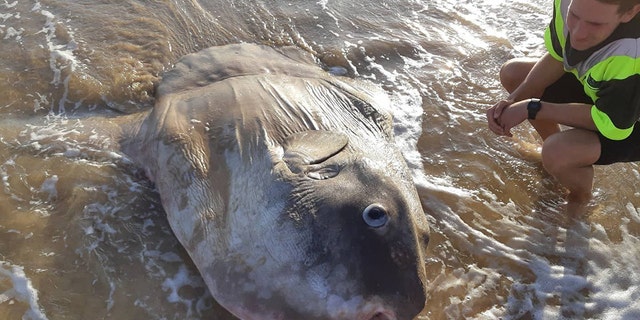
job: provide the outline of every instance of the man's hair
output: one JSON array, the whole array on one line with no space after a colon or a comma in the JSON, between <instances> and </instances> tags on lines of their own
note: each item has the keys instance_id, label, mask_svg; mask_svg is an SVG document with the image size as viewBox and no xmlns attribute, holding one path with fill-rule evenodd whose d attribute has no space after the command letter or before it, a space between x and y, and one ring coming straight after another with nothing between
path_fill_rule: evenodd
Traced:
<instances>
[{"instance_id":1,"label":"man's hair","mask_svg":"<svg viewBox=\"0 0 640 320\"><path fill-rule=\"evenodd\" d=\"M600 2L610 4L619 5L618 12L619 14L625 13L630 10L635 6L640 4L640 0L597 0Z\"/></svg>"}]
</instances>

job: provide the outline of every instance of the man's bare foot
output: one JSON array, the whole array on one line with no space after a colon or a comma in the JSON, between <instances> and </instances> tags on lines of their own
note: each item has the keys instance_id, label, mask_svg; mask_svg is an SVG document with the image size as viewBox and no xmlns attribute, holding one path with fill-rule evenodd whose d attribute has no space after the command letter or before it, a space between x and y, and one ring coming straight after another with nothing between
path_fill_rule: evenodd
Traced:
<instances>
[{"instance_id":1,"label":"man's bare foot","mask_svg":"<svg viewBox=\"0 0 640 320\"><path fill-rule=\"evenodd\" d=\"M536 140L531 139L531 140L514 139L514 149L520 154L523 159L535 162L542 162L541 153L541 147L540 143L536 142L530 142Z\"/></svg>"},{"instance_id":2,"label":"man's bare foot","mask_svg":"<svg viewBox=\"0 0 640 320\"><path fill-rule=\"evenodd\" d=\"M576 196L572 194L567 195L566 214L569 218L574 219L579 219L585 216L590 206L591 194L585 195Z\"/></svg>"},{"instance_id":3,"label":"man's bare foot","mask_svg":"<svg viewBox=\"0 0 640 320\"><path fill-rule=\"evenodd\" d=\"M588 207L589 202L568 202L566 206L566 213L568 217L573 218L577 218L575 219L582 217L586 214Z\"/></svg>"}]
</instances>

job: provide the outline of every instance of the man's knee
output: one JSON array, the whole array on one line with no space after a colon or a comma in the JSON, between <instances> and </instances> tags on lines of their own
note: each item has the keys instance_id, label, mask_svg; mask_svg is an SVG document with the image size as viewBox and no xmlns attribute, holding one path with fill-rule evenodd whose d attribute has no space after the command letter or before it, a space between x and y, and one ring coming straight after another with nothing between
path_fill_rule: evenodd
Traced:
<instances>
[{"instance_id":1,"label":"man's knee","mask_svg":"<svg viewBox=\"0 0 640 320\"><path fill-rule=\"evenodd\" d=\"M587 130L572 129L551 135L544 140L541 154L543 166L550 174L555 175L574 168L592 165L599 158L599 141L596 134Z\"/></svg>"},{"instance_id":2,"label":"man's knee","mask_svg":"<svg viewBox=\"0 0 640 320\"><path fill-rule=\"evenodd\" d=\"M514 91L519 85L519 84L514 74L515 71L513 65L509 61L502 65L499 73L499 77L501 85L510 93Z\"/></svg>"},{"instance_id":3,"label":"man's knee","mask_svg":"<svg viewBox=\"0 0 640 320\"><path fill-rule=\"evenodd\" d=\"M535 62L528 59L515 58L517 59L512 59L503 64L500 70L499 74L499 78L502 85L509 93L513 92L524 80L533 67Z\"/></svg>"},{"instance_id":4,"label":"man's knee","mask_svg":"<svg viewBox=\"0 0 640 320\"><path fill-rule=\"evenodd\" d=\"M564 157L562 150L564 147L562 141L559 141L558 136L552 135L544 140L541 154L543 167L544 167L546 171L553 175L556 173L566 169L566 165Z\"/></svg>"}]
</instances>

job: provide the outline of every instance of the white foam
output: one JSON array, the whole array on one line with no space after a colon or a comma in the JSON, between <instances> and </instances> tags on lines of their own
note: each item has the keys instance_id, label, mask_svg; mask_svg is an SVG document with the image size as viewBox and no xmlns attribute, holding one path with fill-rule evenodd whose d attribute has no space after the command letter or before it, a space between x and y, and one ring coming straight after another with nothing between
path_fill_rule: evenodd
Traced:
<instances>
[{"instance_id":1,"label":"white foam","mask_svg":"<svg viewBox=\"0 0 640 320\"><path fill-rule=\"evenodd\" d=\"M57 175L52 175L52 176L46 179L42 184L40 188L40 192L47 194L50 201L51 200L57 198L58 194L56 186L58 182L59 179Z\"/></svg>"},{"instance_id":2,"label":"white foam","mask_svg":"<svg viewBox=\"0 0 640 320\"><path fill-rule=\"evenodd\" d=\"M328 0L320 0L316 3L319 5L320 5L323 10L327 10L327 8Z\"/></svg>"},{"instance_id":3,"label":"white foam","mask_svg":"<svg viewBox=\"0 0 640 320\"><path fill-rule=\"evenodd\" d=\"M588 265L591 271L587 278L592 287L591 301L584 306L586 310L600 314L602 319L638 319L640 315L640 274L638 270L640 263L640 238L631 235L627 229L628 221L622 221L621 229L623 241L617 244L613 244L607 241L601 241L594 239L589 242L589 246L593 253L589 255Z\"/></svg>"},{"instance_id":4,"label":"white foam","mask_svg":"<svg viewBox=\"0 0 640 320\"><path fill-rule=\"evenodd\" d=\"M627 203L626 208L628 211L632 220L638 223L640 223L640 212L631 202Z\"/></svg>"},{"instance_id":5,"label":"white foam","mask_svg":"<svg viewBox=\"0 0 640 320\"><path fill-rule=\"evenodd\" d=\"M38 303L38 292L32 285L31 281L26 275L22 266L12 265L9 263L4 261L0 261L0 279L3 278L10 281L13 287L0 294L0 304L10 302L11 300L15 300L29 304L29 309L23 314L23 319L32 320L46 320L47 318Z\"/></svg>"},{"instance_id":6,"label":"white foam","mask_svg":"<svg viewBox=\"0 0 640 320\"><path fill-rule=\"evenodd\" d=\"M18 42L22 41L21 40L21 36L24 31L24 28L16 27L9 25L17 21L16 20L20 19L20 12L15 12L17 11L10 12L9 9L15 10L15 6L19 3L16 1L9 3L5 0L4 3L0 3L0 8L4 8L8 11L4 12L0 12L0 36L4 35L3 40L7 40L13 38Z\"/></svg>"},{"instance_id":7,"label":"white foam","mask_svg":"<svg viewBox=\"0 0 640 320\"><path fill-rule=\"evenodd\" d=\"M5 37L2 39L6 40L11 38L15 38L16 41L20 41L21 40L21 36L24 31L24 29L20 28L21 29L17 30L12 27L8 27L5 31Z\"/></svg>"},{"instance_id":8,"label":"white foam","mask_svg":"<svg viewBox=\"0 0 640 320\"><path fill-rule=\"evenodd\" d=\"M58 103L58 108L57 112L65 113L65 104L69 102L67 99L69 90L69 82L72 73L77 70L80 65L80 63L73 52L79 47L77 43L74 39L74 32L71 30L65 30L70 40L62 40L56 34L57 25L61 23L53 13L47 10L43 9L39 1L36 1L30 12L42 15L46 20L41 30L35 33L44 35L44 42L46 47L49 52L49 65L53 75L52 84L62 86L64 90L62 97ZM19 42L23 30L10 27L3 32L0 27L0 33L6 33L5 38L15 38ZM48 102L47 97L41 98L34 100L34 110L38 111L43 102Z\"/></svg>"}]
</instances>

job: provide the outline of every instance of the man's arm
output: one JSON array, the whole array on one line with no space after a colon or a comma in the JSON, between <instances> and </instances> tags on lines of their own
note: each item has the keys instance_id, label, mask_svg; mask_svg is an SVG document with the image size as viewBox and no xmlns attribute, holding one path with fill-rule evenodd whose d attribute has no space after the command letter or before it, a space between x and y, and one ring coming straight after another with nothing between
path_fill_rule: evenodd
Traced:
<instances>
[{"instance_id":1,"label":"man's arm","mask_svg":"<svg viewBox=\"0 0 640 320\"><path fill-rule=\"evenodd\" d=\"M511 135L504 131L505 126L500 119L502 114L503 110L515 102L534 97L540 97L546 88L562 77L565 73L563 65L561 61L557 60L550 54L546 52L536 63L532 68L523 82L511 93L507 99L500 101L487 110L487 119L490 130L499 135Z\"/></svg>"},{"instance_id":2,"label":"man's arm","mask_svg":"<svg viewBox=\"0 0 640 320\"><path fill-rule=\"evenodd\" d=\"M519 87L510 94L507 100L514 102L533 97L540 98L546 88L561 78L565 73L562 61L557 60L548 52L541 57L531 70L528 75Z\"/></svg>"},{"instance_id":3,"label":"man's arm","mask_svg":"<svg viewBox=\"0 0 640 320\"><path fill-rule=\"evenodd\" d=\"M591 111L592 105L580 103L562 103L564 104L546 102L542 101L542 106L536 117L536 120L544 120L553 122L572 127L596 131L597 129L591 116ZM510 129L528 119L527 105L530 99L526 99L512 104L504 110L499 122L502 127L503 134L507 136L512 136Z\"/></svg>"}]
</instances>

